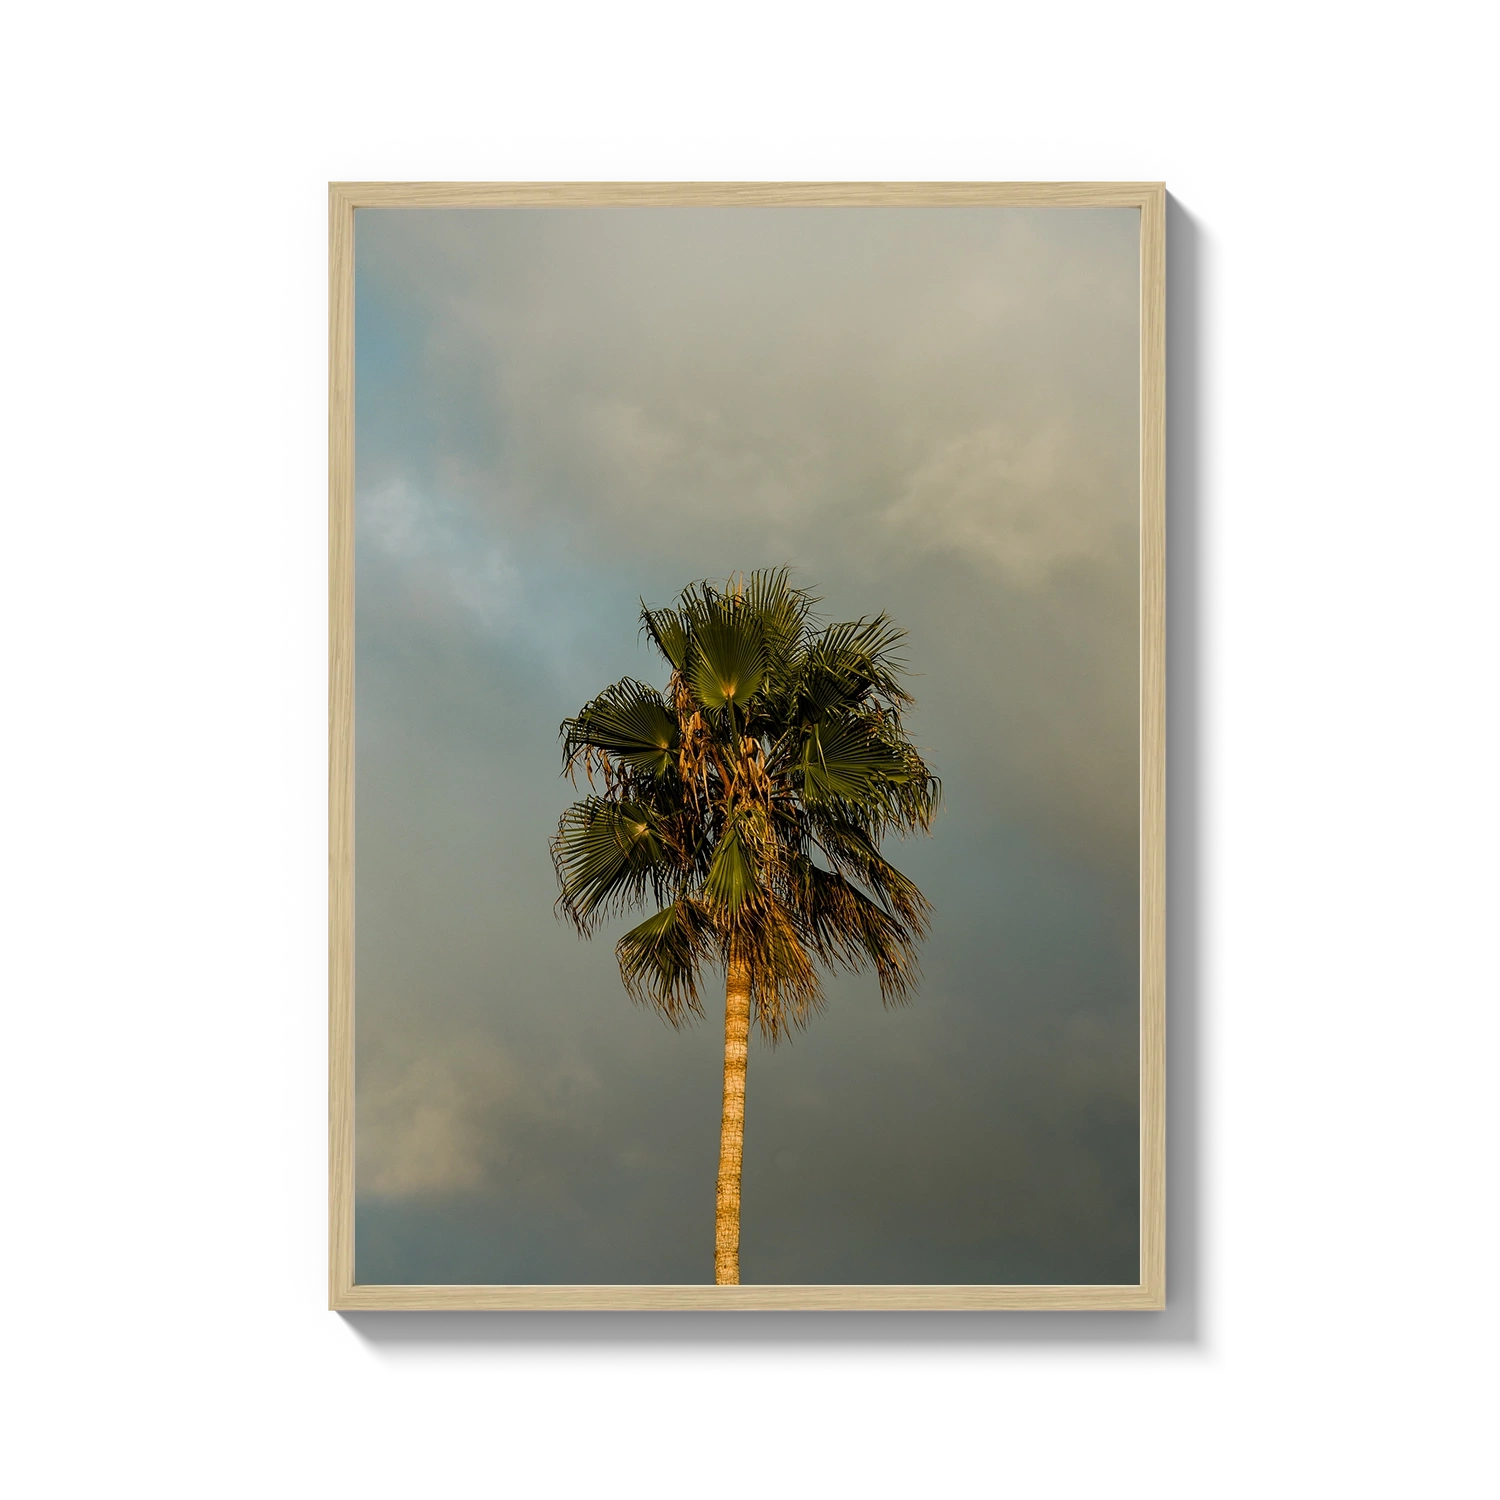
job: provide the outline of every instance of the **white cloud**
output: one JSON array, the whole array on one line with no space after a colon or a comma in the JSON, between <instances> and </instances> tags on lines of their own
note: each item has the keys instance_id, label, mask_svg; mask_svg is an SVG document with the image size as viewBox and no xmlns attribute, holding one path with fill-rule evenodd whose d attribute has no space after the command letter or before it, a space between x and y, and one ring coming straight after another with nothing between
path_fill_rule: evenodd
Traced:
<instances>
[{"instance_id":1,"label":"white cloud","mask_svg":"<svg viewBox=\"0 0 1500 1500\"><path fill-rule=\"evenodd\" d=\"M491 1186L510 1160L517 1142L534 1138L539 1131L564 1133L579 1094L597 1089L597 1080L578 1057L559 1058L549 1070L523 1070L508 1050L481 1036L448 1036L440 1047L430 1035L392 1046L393 1031L377 1056L361 1056L357 1100L357 1174L359 1194L364 1197L404 1197L423 1194L479 1192Z\"/></svg>"},{"instance_id":2,"label":"white cloud","mask_svg":"<svg viewBox=\"0 0 1500 1500\"><path fill-rule=\"evenodd\" d=\"M524 619L521 573L495 539L484 534L468 511L427 494L403 478L394 478L358 496L356 510L361 536L402 567L413 593L434 610L456 608L488 635L503 637L512 633Z\"/></svg>"},{"instance_id":3,"label":"white cloud","mask_svg":"<svg viewBox=\"0 0 1500 1500\"><path fill-rule=\"evenodd\" d=\"M382 581L398 590L407 619L522 651L559 679L572 680L580 674L576 621L561 606L555 576L526 556L514 538L499 540L495 512L465 500L443 498L401 476L360 491L355 502L360 544L378 552L392 565Z\"/></svg>"},{"instance_id":4,"label":"white cloud","mask_svg":"<svg viewBox=\"0 0 1500 1500\"><path fill-rule=\"evenodd\" d=\"M376 1197L481 1190L488 1180L486 1162L495 1145L485 1137L475 1097L476 1089L501 1087L505 1070L493 1056L488 1069L472 1060L462 1070L446 1058L418 1051L404 1070L393 1074L362 1068L357 1117L357 1168L360 1193Z\"/></svg>"},{"instance_id":5,"label":"white cloud","mask_svg":"<svg viewBox=\"0 0 1500 1500\"><path fill-rule=\"evenodd\" d=\"M1039 585L1059 562L1101 554L1120 529L1118 517L1079 493L1077 475L1068 473L1066 433L1059 423L1024 429L996 421L936 446L911 476L900 498L885 511L881 523L898 539L923 551L955 551L985 558L1014 582Z\"/></svg>"}]
</instances>

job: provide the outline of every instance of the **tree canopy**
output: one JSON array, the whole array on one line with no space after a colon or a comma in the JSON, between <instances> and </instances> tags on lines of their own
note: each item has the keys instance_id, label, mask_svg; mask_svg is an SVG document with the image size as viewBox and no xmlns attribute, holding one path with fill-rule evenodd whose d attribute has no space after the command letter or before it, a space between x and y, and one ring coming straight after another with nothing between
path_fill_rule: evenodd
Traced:
<instances>
[{"instance_id":1,"label":"tree canopy","mask_svg":"<svg viewBox=\"0 0 1500 1500\"><path fill-rule=\"evenodd\" d=\"M628 677L606 689L561 726L564 770L591 790L564 812L550 847L560 887L559 910L586 936L617 914L653 903L659 909L619 938L615 950L625 988L676 1026L703 1013L698 990L704 966L748 964L755 1021L771 1042L805 1023L823 1002L818 965L876 973L886 1003L908 1000L917 978L916 945L926 931L931 907L921 893L880 851L884 837L928 831L940 803L941 785L903 729L903 713L914 702L904 686L903 631L884 614L826 625L813 614L819 600L779 569L755 572L721 588L703 581L687 587L672 608L641 607L641 629L671 670L665 691Z\"/></svg>"}]
</instances>

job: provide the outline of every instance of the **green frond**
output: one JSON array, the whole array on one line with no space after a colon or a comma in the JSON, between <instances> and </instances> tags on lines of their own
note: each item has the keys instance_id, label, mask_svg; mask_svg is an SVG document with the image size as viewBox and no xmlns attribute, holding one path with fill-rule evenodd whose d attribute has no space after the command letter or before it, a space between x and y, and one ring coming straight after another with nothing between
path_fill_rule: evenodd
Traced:
<instances>
[{"instance_id":1,"label":"green frond","mask_svg":"<svg viewBox=\"0 0 1500 1500\"><path fill-rule=\"evenodd\" d=\"M898 649L906 640L906 633L883 613L872 618L828 626L809 646L806 665L810 674L824 674L841 682L856 701L872 693L895 710L913 701L900 681L906 664Z\"/></svg>"},{"instance_id":2,"label":"green frond","mask_svg":"<svg viewBox=\"0 0 1500 1500\"><path fill-rule=\"evenodd\" d=\"M756 894L758 887L753 862L738 823L731 818L718 839L703 887L703 894L710 907L732 918L742 905Z\"/></svg>"},{"instance_id":3,"label":"green frond","mask_svg":"<svg viewBox=\"0 0 1500 1500\"><path fill-rule=\"evenodd\" d=\"M875 902L843 875L808 863L804 873L805 904L801 913L819 957L858 973L874 968L886 1004L901 1004L910 999L919 977L915 944L926 928L927 903L917 892L918 907L914 921L905 921Z\"/></svg>"},{"instance_id":4,"label":"green frond","mask_svg":"<svg viewBox=\"0 0 1500 1500\"><path fill-rule=\"evenodd\" d=\"M616 943L615 952L625 988L634 1001L654 1007L675 1027L703 1014L697 987L700 966L718 952L712 920L699 902L679 898L624 934Z\"/></svg>"},{"instance_id":5,"label":"green frond","mask_svg":"<svg viewBox=\"0 0 1500 1500\"><path fill-rule=\"evenodd\" d=\"M796 711L799 718L808 723L816 723L837 713L853 711L863 701L866 691L862 682L845 674L832 671L823 663L809 661L804 667L797 684Z\"/></svg>"},{"instance_id":6,"label":"green frond","mask_svg":"<svg viewBox=\"0 0 1500 1500\"><path fill-rule=\"evenodd\" d=\"M908 751L906 776L887 784L885 788L885 821L888 829L905 834L928 831L942 803L942 784L914 751Z\"/></svg>"},{"instance_id":7,"label":"green frond","mask_svg":"<svg viewBox=\"0 0 1500 1500\"><path fill-rule=\"evenodd\" d=\"M810 724L804 732L798 766L802 776L804 796L812 804L838 801L857 803L880 796L883 785L906 779L909 770L906 758L871 732L868 726L852 719Z\"/></svg>"},{"instance_id":8,"label":"green frond","mask_svg":"<svg viewBox=\"0 0 1500 1500\"><path fill-rule=\"evenodd\" d=\"M889 716L866 710L803 726L794 745L785 742L776 751L778 770L794 776L803 786L802 808L810 818L830 817L860 826L876 841L891 831L904 835L927 830L941 805L941 783Z\"/></svg>"},{"instance_id":9,"label":"green frond","mask_svg":"<svg viewBox=\"0 0 1500 1500\"><path fill-rule=\"evenodd\" d=\"M804 649L803 641L814 607L819 601L816 595L790 584L790 568L784 567L754 571L745 581L742 595L745 606L760 622L768 660L773 673L784 673Z\"/></svg>"},{"instance_id":10,"label":"green frond","mask_svg":"<svg viewBox=\"0 0 1500 1500\"><path fill-rule=\"evenodd\" d=\"M665 776L673 766L679 738L677 719L655 688L628 678L607 689L561 726L565 767L571 767L580 756L591 749L616 757L634 770L656 776Z\"/></svg>"},{"instance_id":11,"label":"green frond","mask_svg":"<svg viewBox=\"0 0 1500 1500\"><path fill-rule=\"evenodd\" d=\"M563 813L550 847L560 886L559 909L587 936L605 917L642 901L649 889L662 889L668 872L666 852L654 826L654 814L642 804L590 797L574 804Z\"/></svg>"},{"instance_id":12,"label":"green frond","mask_svg":"<svg viewBox=\"0 0 1500 1500\"><path fill-rule=\"evenodd\" d=\"M682 672L686 666L689 629L687 620L677 610L669 609L653 610L641 601L642 631L648 636L662 656L674 670Z\"/></svg>"},{"instance_id":13,"label":"green frond","mask_svg":"<svg viewBox=\"0 0 1500 1500\"><path fill-rule=\"evenodd\" d=\"M916 885L883 857L875 841L866 831L848 819L835 816L810 819L814 840L837 874L857 881L874 894L884 907L918 938L926 933L931 907Z\"/></svg>"},{"instance_id":14,"label":"green frond","mask_svg":"<svg viewBox=\"0 0 1500 1500\"><path fill-rule=\"evenodd\" d=\"M721 602L702 619L693 621L688 657L688 679L700 704L715 709L731 704L746 706L765 680L767 663L765 643L759 618L732 600Z\"/></svg>"}]
</instances>

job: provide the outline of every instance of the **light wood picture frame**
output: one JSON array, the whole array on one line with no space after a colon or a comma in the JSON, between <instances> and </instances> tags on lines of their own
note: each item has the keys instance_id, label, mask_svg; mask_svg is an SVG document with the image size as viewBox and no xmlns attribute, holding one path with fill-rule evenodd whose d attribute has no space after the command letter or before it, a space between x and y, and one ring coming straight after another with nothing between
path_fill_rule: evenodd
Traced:
<instances>
[{"instance_id":1,"label":"light wood picture frame","mask_svg":"<svg viewBox=\"0 0 1500 1500\"><path fill-rule=\"evenodd\" d=\"M1166 1305L1165 1228L1165 677L1165 187L1156 183L379 183L330 184L329 838L330 1127L329 1306L335 1310L544 1309L901 1309L1158 1310ZM736 208L789 207L996 207L1136 210L1139 219L1139 1280L1128 1284L711 1285L365 1284L355 1280L355 224L360 210L682 206Z\"/></svg>"}]
</instances>

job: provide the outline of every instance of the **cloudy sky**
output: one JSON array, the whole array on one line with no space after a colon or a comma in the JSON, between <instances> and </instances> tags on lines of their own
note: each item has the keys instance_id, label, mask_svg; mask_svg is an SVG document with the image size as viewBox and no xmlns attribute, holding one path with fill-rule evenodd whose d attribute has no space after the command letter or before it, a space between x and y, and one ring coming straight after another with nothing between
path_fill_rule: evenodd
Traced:
<instances>
[{"instance_id":1,"label":"cloudy sky","mask_svg":"<svg viewBox=\"0 0 1500 1500\"><path fill-rule=\"evenodd\" d=\"M363 1282L711 1282L722 1016L680 1034L625 998L606 933L586 944L555 918L547 839L571 793L559 774L558 723L612 680L665 675L637 638L638 599L667 604L691 580L788 562L834 620L886 609L909 629L917 740L945 780L945 808L931 837L892 848L937 909L915 1004L886 1012L872 980L833 979L826 1011L789 1045L751 1043L741 1270L745 1282L1132 1282L1137 1279L1136 926L1137 213L1123 209L679 209L360 210L357 220L357 1278Z\"/></svg>"}]
</instances>

